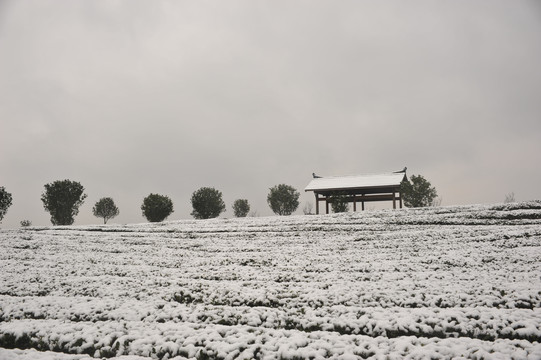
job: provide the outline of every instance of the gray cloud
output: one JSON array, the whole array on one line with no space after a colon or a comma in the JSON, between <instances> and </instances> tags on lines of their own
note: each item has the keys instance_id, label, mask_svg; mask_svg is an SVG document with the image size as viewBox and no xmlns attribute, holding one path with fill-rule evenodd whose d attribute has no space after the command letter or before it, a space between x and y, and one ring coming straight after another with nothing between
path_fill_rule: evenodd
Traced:
<instances>
[{"instance_id":1,"label":"gray cloud","mask_svg":"<svg viewBox=\"0 0 541 360\"><path fill-rule=\"evenodd\" d=\"M128 1L112 2L19 0L0 3L0 169L0 184L13 194L14 203L3 222L4 227L17 226L21 219L31 219L36 225L49 223L39 199L44 184L64 177L82 182L90 194L75 223L98 222L91 214L92 205L102 196L113 196L121 209L117 222L144 222L139 209L143 197L152 192L169 195L175 203L174 219L190 217L189 195L202 185L220 188L228 205L227 216L232 216L231 203L237 198L247 198L260 215L271 215L265 200L269 186L288 182L302 191L312 172L333 175L392 171L407 165L411 173L425 175L438 189L444 205L502 201L506 193L514 191L518 200L540 198L538 187L541 171L536 165L541 148L541 71L541 10L534 1L377 2L270 2L236 1L224 3L208 2ZM302 201L312 201L312 194L303 194Z\"/></svg>"}]
</instances>

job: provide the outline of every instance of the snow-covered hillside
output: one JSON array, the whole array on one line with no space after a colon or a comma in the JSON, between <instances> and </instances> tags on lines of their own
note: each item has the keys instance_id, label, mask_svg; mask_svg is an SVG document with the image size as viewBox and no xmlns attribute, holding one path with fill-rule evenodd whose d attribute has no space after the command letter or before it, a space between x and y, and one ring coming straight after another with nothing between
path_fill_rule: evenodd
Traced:
<instances>
[{"instance_id":1,"label":"snow-covered hillside","mask_svg":"<svg viewBox=\"0 0 541 360\"><path fill-rule=\"evenodd\" d=\"M0 231L0 359L86 359L93 357L184 359L311 359L408 358L541 359L541 201L514 204L375 211L332 215L181 221L154 224L57 227Z\"/></svg>"}]
</instances>

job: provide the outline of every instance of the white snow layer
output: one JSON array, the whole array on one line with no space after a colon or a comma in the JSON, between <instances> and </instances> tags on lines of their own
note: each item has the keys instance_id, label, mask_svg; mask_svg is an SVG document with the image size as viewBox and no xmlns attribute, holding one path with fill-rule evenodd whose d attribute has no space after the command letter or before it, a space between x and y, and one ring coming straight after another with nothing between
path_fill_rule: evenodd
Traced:
<instances>
[{"instance_id":1,"label":"white snow layer","mask_svg":"<svg viewBox=\"0 0 541 360\"><path fill-rule=\"evenodd\" d=\"M345 176L318 177L311 180L309 184L306 186L305 191L332 190L342 189L361 188L388 187L386 186L399 186L405 177L405 173L386 173L382 174L357 175Z\"/></svg>"},{"instance_id":2,"label":"white snow layer","mask_svg":"<svg viewBox=\"0 0 541 360\"><path fill-rule=\"evenodd\" d=\"M427 359L541 359L541 201L514 204L375 211L333 215L181 221L152 224L36 228L0 231L0 359L67 359L111 358L127 360L154 359Z\"/></svg>"}]
</instances>

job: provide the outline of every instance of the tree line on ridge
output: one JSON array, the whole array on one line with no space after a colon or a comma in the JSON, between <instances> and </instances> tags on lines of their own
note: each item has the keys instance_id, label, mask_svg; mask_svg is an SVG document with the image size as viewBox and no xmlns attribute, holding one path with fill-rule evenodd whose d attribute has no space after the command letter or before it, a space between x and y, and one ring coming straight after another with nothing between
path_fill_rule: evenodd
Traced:
<instances>
[{"instance_id":1,"label":"tree line on ridge","mask_svg":"<svg viewBox=\"0 0 541 360\"><path fill-rule=\"evenodd\" d=\"M50 215L52 225L72 225L75 217L87 196L84 191L84 187L78 182L66 179L57 181L44 185L45 189L41 197L44 208ZM208 219L217 217L227 209L220 191L210 187L202 187L194 192L191 197L192 210L191 215L196 219ZM406 207L421 207L434 205L434 201L437 197L436 189L421 175L412 175L410 181L403 182L401 187L402 195ZM275 214L282 216L290 215L298 209L300 193L293 187L285 184L279 184L269 189L267 200L268 205ZM151 193L143 201L141 208L143 216L150 222L163 222L174 210L173 203L169 196ZM104 223L120 214L119 208L111 197L104 197L95 203L92 211L95 216L103 219ZM332 212L347 212L349 207L347 194L338 191L331 199ZM12 204L12 195L0 186L0 222L4 217L8 209ZM247 199L236 199L232 206L235 217L245 217L249 214L250 206ZM30 226L32 222L23 219L20 226Z\"/></svg>"}]
</instances>

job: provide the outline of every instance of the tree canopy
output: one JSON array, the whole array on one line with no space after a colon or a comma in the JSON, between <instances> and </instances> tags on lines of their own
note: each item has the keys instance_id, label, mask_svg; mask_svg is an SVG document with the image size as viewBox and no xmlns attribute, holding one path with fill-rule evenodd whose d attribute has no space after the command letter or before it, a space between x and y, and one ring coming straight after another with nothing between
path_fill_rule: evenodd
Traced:
<instances>
[{"instance_id":1,"label":"tree canopy","mask_svg":"<svg viewBox=\"0 0 541 360\"><path fill-rule=\"evenodd\" d=\"M222 193L214 188L206 187L202 187L193 193L191 199L193 210L191 214L194 218L199 219L204 219L215 218L219 216L222 212L226 211L226 207L224 202L222 199Z\"/></svg>"},{"instance_id":2,"label":"tree canopy","mask_svg":"<svg viewBox=\"0 0 541 360\"><path fill-rule=\"evenodd\" d=\"M335 192L331 197L331 207L333 212L336 213L347 212L349 207L348 197L347 193L341 192Z\"/></svg>"},{"instance_id":3,"label":"tree canopy","mask_svg":"<svg viewBox=\"0 0 541 360\"><path fill-rule=\"evenodd\" d=\"M151 222L160 222L166 219L173 211L173 204L172 200L168 197L163 195L155 194L150 193L143 201L141 208L143 215Z\"/></svg>"},{"instance_id":4,"label":"tree canopy","mask_svg":"<svg viewBox=\"0 0 541 360\"><path fill-rule=\"evenodd\" d=\"M12 205L12 195L8 192L6 191L4 187L0 187L0 221L2 220L7 212L8 208Z\"/></svg>"},{"instance_id":5,"label":"tree canopy","mask_svg":"<svg viewBox=\"0 0 541 360\"><path fill-rule=\"evenodd\" d=\"M53 225L71 225L74 221L74 217L78 214L79 208L84 202L84 200L87 196L84 192L84 188L79 182L68 180L61 180L44 185L45 191L41 197L45 210L49 212L51 216L51 221Z\"/></svg>"},{"instance_id":6,"label":"tree canopy","mask_svg":"<svg viewBox=\"0 0 541 360\"><path fill-rule=\"evenodd\" d=\"M432 186L430 182L421 175L412 175L409 181L406 180L402 182L401 187L401 193L406 207L425 207L433 205L434 201L437 197L437 193L436 188Z\"/></svg>"},{"instance_id":7,"label":"tree canopy","mask_svg":"<svg viewBox=\"0 0 541 360\"><path fill-rule=\"evenodd\" d=\"M250 206L247 199L238 199L234 201L233 208L235 217L246 217L248 214L250 210Z\"/></svg>"},{"instance_id":8,"label":"tree canopy","mask_svg":"<svg viewBox=\"0 0 541 360\"><path fill-rule=\"evenodd\" d=\"M284 184L280 184L271 188L267 198L267 202L274 213L278 215L291 215L297 209L299 205L299 201L300 193L296 189L289 185Z\"/></svg>"},{"instance_id":9,"label":"tree canopy","mask_svg":"<svg viewBox=\"0 0 541 360\"><path fill-rule=\"evenodd\" d=\"M106 224L108 220L113 218L119 215L119 210L115 203L113 199L109 197L105 197L100 199L93 207L93 212L94 216L99 217L104 219L104 224Z\"/></svg>"}]
</instances>

